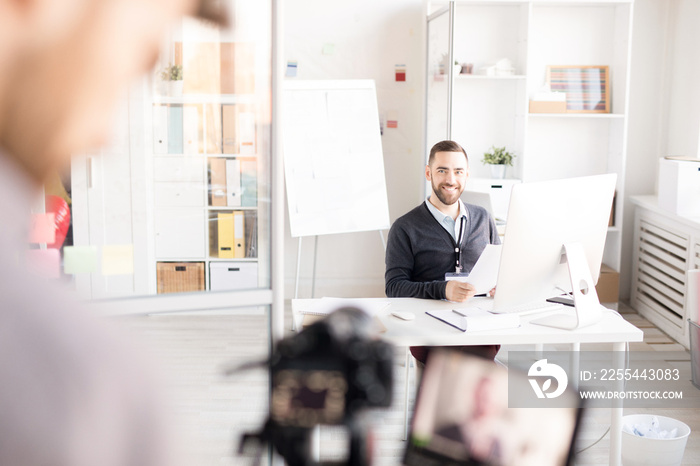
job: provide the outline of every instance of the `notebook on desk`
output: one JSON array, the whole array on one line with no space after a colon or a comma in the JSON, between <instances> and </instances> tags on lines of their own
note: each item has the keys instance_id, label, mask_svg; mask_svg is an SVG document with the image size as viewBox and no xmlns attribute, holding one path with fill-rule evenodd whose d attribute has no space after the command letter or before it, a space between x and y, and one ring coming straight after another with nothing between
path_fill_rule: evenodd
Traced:
<instances>
[{"instance_id":1,"label":"notebook on desk","mask_svg":"<svg viewBox=\"0 0 700 466\"><path fill-rule=\"evenodd\" d=\"M463 332L470 332L516 328L520 326L520 316L516 314L504 315L495 315L476 308L468 308L454 310L450 309L446 309L426 311L427 314L436 319Z\"/></svg>"}]
</instances>

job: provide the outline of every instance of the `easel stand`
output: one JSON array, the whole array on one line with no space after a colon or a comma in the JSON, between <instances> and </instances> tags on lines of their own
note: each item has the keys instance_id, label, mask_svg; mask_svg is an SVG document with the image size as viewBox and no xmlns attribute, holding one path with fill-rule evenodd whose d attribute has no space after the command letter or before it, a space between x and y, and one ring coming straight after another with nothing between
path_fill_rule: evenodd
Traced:
<instances>
[{"instance_id":1,"label":"easel stand","mask_svg":"<svg viewBox=\"0 0 700 466\"><path fill-rule=\"evenodd\" d=\"M568 243L563 245L563 252L568 266L575 308L575 316L569 313L553 314L530 322L534 324L563 329L571 330L588 326L595 324L602 319L602 311L590 270L588 265L583 246L579 243Z\"/></svg>"},{"instance_id":2,"label":"easel stand","mask_svg":"<svg viewBox=\"0 0 700 466\"><path fill-rule=\"evenodd\" d=\"M300 273L302 253L302 243L304 237L300 236L298 239L298 243L297 260L295 282L295 288L294 299L299 299L299 291ZM314 240L313 266L312 273L312 277L311 298L313 299L315 295L316 269L317 263L318 235L313 236ZM377 230L381 240L384 249L386 252L386 241L382 230Z\"/></svg>"}]
</instances>

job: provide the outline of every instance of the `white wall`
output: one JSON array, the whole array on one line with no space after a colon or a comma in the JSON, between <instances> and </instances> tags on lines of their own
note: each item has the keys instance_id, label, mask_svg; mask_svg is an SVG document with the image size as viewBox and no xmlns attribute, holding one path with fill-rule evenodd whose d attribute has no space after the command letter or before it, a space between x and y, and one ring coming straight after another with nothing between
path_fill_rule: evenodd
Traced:
<instances>
[{"instance_id":1,"label":"white wall","mask_svg":"<svg viewBox=\"0 0 700 466\"><path fill-rule=\"evenodd\" d=\"M672 154L693 156L698 154L700 128L700 0L636 0L635 7L630 98L629 143L626 176L626 192L628 196L643 194L654 194L656 190L659 157ZM620 286L621 299L628 300L630 295L632 264L632 244L634 223L634 206L625 199L622 259Z\"/></svg>"},{"instance_id":2,"label":"white wall","mask_svg":"<svg viewBox=\"0 0 700 466\"><path fill-rule=\"evenodd\" d=\"M285 59L298 61L298 79L372 79L376 81L380 115L395 112L398 118L398 129L385 129L382 139L391 222L421 202L420 190L423 169L424 38L423 30L425 19L422 0L355 0L348 2L328 0L288 0L285 5ZM316 296L384 296L384 253L379 235L375 232L322 236L318 242ZM294 281L297 258L297 239L291 239L287 217L285 248L285 298L294 297ZM313 238L303 241L300 297L310 297L313 253ZM395 64L405 64L407 68L407 82L394 82ZM325 44L333 44L333 54L323 54Z\"/></svg>"}]
</instances>

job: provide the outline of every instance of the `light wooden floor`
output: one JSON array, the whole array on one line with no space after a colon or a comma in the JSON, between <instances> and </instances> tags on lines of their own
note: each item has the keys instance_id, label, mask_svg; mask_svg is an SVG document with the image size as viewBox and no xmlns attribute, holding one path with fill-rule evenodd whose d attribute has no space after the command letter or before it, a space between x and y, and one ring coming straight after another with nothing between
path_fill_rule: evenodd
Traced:
<instances>
[{"instance_id":1,"label":"light wooden floor","mask_svg":"<svg viewBox=\"0 0 700 466\"><path fill-rule=\"evenodd\" d=\"M184 466L221 466L254 464L251 453L241 457L234 453L242 432L258 429L266 416L267 388L268 380L266 371L257 369L228 378L222 377L222 371L228 364L263 359L266 355L268 342L267 319L263 316L161 316L130 318L127 323L153 352L163 370L171 398L173 418L171 423L180 436L179 446ZM402 365L403 349L397 349L394 402L390 409L370 413L375 429L375 465L400 465L403 452L403 403L404 369ZM626 409L625 414L644 412L676 418L688 424L692 430L684 458L683 465L700 465L700 413L690 409L664 410L638 410ZM631 351L679 351L683 348L629 308L623 306L622 313L625 318L644 331L644 342L631 345ZM594 443L609 427L610 412L606 409L591 409L585 413L576 449L582 449ZM341 458L346 438L342 429L324 428L321 434L322 459ZM609 434L602 440L579 455L576 465L607 465ZM683 377L690 380L690 364L686 360L677 363ZM601 345L600 350L609 349Z\"/></svg>"}]
</instances>

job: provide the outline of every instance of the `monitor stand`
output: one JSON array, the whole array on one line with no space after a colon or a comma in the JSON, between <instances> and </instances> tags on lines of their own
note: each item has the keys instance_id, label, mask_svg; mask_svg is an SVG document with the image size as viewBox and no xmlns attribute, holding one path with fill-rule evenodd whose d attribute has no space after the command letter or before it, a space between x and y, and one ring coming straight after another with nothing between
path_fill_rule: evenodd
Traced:
<instances>
[{"instance_id":1,"label":"monitor stand","mask_svg":"<svg viewBox=\"0 0 700 466\"><path fill-rule=\"evenodd\" d=\"M555 314L531 321L530 323L534 324L563 329L571 330L588 326L598 323L602 318L602 312L601 307L586 258L583 246L579 243L568 243L563 245L563 252L567 261L573 294L575 313L563 313Z\"/></svg>"}]
</instances>

